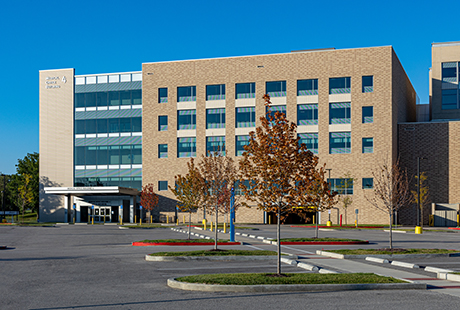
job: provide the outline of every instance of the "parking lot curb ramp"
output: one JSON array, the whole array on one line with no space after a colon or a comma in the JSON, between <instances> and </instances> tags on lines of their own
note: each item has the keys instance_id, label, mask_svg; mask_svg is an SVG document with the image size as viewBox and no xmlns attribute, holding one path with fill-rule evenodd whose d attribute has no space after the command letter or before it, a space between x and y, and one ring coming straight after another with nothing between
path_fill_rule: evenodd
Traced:
<instances>
[{"instance_id":1,"label":"parking lot curb ramp","mask_svg":"<svg viewBox=\"0 0 460 310\"><path fill-rule=\"evenodd\" d=\"M219 292L282 292L307 291L338 291L361 290L396 290L417 289L426 290L427 284L423 283L382 283L360 284L297 284L275 285L217 285L197 283L190 283L177 281L174 277L167 280L167 284L169 287L183 290L196 291Z\"/></svg>"}]
</instances>

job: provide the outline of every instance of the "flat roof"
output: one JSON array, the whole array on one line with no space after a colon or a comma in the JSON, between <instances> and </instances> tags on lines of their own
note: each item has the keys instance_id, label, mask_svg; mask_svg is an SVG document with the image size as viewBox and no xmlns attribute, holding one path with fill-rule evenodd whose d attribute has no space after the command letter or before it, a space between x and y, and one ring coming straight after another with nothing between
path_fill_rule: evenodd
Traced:
<instances>
[{"instance_id":1,"label":"flat roof","mask_svg":"<svg viewBox=\"0 0 460 310\"><path fill-rule=\"evenodd\" d=\"M45 187L44 189L46 194L61 195L86 196L108 196L108 195L112 196L117 195L121 196L123 195L136 196L140 193L137 189L114 186L112 187Z\"/></svg>"}]
</instances>

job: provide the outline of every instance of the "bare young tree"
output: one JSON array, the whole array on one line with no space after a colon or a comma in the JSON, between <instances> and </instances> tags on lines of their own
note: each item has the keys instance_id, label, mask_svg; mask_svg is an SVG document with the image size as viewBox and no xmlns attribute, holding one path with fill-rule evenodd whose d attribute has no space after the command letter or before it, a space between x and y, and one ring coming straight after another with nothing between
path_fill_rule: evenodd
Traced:
<instances>
[{"instance_id":1,"label":"bare young tree","mask_svg":"<svg viewBox=\"0 0 460 310\"><path fill-rule=\"evenodd\" d=\"M416 187L420 186L419 190L412 190L411 192L413 196L413 202L419 206L420 208L420 223L416 223L423 229L424 209L426 207L429 205L429 188L427 184L427 177L426 172L422 172L421 174L420 172L420 181L418 181L418 177L416 174L414 177L417 183ZM420 204L419 201L419 197L420 199Z\"/></svg>"},{"instance_id":2,"label":"bare young tree","mask_svg":"<svg viewBox=\"0 0 460 310\"><path fill-rule=\"evenodd\" d=\"M388 214L390 229L389 235L390 249L393 249L392 240L392 225L394 213L411 202L412 196L409 189L409 183L407 173L407 171L402 169L399 164L399 160L392 164L389 160L385 161L379 165L373 173L374 183L374 195L371 197L365 196L368 202L374 207Z\"/></svg>"},{"instance_id":3,"label":"bare young tree","mask_svg":"<svg viewBox=\"0 0 460 310\"><path fill-rule=\"evenodd\" d=\"M337 190L338 194L338 200L342 205L344 209L345 217L345 224L347 227L347 218L348 208L353 202L353 196L348 193L347 190L349 187L353 188L354 180L350 172L347 172L342 178L343 182L340 182L342 183L336 185Z\"/></svg>"}]
</instances>

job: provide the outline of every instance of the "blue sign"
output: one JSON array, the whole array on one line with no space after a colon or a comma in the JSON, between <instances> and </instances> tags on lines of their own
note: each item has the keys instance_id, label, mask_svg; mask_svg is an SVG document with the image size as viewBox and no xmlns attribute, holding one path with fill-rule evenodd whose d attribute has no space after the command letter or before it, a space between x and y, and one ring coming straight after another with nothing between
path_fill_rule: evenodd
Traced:
<instances>
[{"instance_id":1,"label":"blue sign","mask_svg":"<svg viewBox=\"0 0 460 310\"><path fill-rule=\"evenodd\" d=\"M142 206L140 206L140 209L142 209Z\"/></svg>"},{"instance_id":2,"label":"blue sign","mask_svg":"<svg viewBox=\"0 0 460 310\"><path fill-rule=\"evenodd\" d=\"M91 208L94 209L94 208L93 204Z\"/></svg>"},{"instance_id":3,"label":"blue sign","mask_svg":"<svg viewBox=\"0 0 460 310\"><path fill-rule=\"evenodd\" d=\"M120 205L120 209L123 209L123 205Z\"/></svg>"}]
</instances>

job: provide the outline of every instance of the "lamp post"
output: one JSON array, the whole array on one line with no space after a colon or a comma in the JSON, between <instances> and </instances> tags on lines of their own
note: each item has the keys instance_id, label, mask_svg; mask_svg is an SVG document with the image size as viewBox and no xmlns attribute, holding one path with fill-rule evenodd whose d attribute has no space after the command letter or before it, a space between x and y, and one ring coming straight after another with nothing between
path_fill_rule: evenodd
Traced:
<instances>
[{"instance_id":1,"label":"lamp post","mask_svg":"<svg viewBox=\"0 0 460 310\"><path fill-rule=\"evenodd\" d=\"M422 220L424 219L420 219L420 209L421 205L420 200L420 162L421 160L425 160L428 158L422 157L417 157L417 198L417 222L416 226L419 226L421 220L424 221Z\"/></svg>"}]
</instances>

